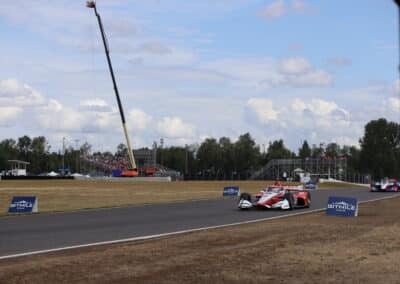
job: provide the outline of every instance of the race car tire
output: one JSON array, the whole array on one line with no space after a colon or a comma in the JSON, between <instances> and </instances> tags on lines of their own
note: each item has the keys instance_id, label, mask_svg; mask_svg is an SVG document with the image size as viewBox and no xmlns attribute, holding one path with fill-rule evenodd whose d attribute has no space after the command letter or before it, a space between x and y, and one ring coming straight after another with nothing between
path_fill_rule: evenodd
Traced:
<instances>
[{"instance_id":1,"label":"race car tire","mask_svg":"<svg viewBox=\"0 0 400 284\"><path fill-rule=\"evenodd\" d=\"M309 192L307 192L307 205L304 207L309 208L311 205L311 193Z\"/></svg>"},{"instance_id":2,"label":"race car tire","mask_svg":"<svg viewBox=\"0 0 400 284\"><path fill-rule=\"evenodd\" d=\"M293 210L294 208L294 204L293 204L294 202L293 197L291 193L286 193L284 197L287 201L288 199L289 206L289 210Z\"/></svg>"},{"instance_id":3,"label":"race car tire","mask_svg":"<svg viewBox=\"0 0 400 284\"><path fill-rule=\"evenodd\" d=\"M239 200L246 200L251 202L251 195L248 193L242 193L239 198Z\"/></svg>"}]
</instances>

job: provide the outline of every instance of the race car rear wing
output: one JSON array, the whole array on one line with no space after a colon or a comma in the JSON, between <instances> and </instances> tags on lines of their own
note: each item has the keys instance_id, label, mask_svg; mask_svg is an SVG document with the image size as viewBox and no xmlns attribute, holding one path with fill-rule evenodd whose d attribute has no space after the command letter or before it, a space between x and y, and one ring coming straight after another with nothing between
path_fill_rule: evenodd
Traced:
<instances>
[{"instance_id":1,"label":"race car rear wing","mask_svg":"<svg viewBox=\"0 0 400 284\"><path fill-rule=\"evenodd\" d=\"M304 190L304 189L303 185L293 186L276 185L271 185L273 186L267 186L270 188L281 188L285 189L289 191L300 191Z\"/></svg>"}]
</instances>

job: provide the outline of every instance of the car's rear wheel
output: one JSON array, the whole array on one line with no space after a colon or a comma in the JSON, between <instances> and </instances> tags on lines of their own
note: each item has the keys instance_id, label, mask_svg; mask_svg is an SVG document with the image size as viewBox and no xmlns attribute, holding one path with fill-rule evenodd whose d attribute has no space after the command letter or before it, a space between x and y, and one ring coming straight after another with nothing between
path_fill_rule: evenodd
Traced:
<instances>
[{"instance_id":1,"label":"car's rear wheel","mask_svg":"<svg viewBox=\"0 0 400 284\"><path fill-rule=\"evenodd\" d=\"M309 192L307 192L307 195L306 206L304 207L309 208L311 205L311 193Z\"/></svg>"},{"instance_id":2,"label":"car's rear wheel","mask_svg":"<svg viewBox=\"0 0 400 284\"><path fill-rule=\"evenodd\" d=\"M248 193L242 193L239 198L239 200L246 200L251 202L251 195Z\"/></svg>"},{"instance_id":3,"label":"car's rear wheel","mask_svg":"<svg viewBox=\"0 0 400 284\"><path fill-rule=\"evenodd\" d=\"M294 202L292 194L288 193L286 193L285 196L284 196L287 201L288 201L289 205L289 210L293 210L294 208Z\"/></svg>"}]
</instances>

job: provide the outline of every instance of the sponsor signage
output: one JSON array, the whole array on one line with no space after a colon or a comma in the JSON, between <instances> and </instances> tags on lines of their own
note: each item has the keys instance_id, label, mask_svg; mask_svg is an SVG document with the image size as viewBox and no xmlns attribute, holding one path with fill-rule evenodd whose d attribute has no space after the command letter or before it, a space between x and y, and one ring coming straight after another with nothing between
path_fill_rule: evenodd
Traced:
<instances>
[{"instance_id":1,"label":"sponsor signage","mask_svg":"<svg viewBox=\"0 0 400 284\"><path fill-rule=\"evenodd\" d=\"M326 210L327 215L339 216L354 217L358 215L358 202L357 198L345 197L334 197L330 196L328 200L327 211Z\"/></svg>"},{"instance_id":2,"label":"sponsor signage","mask_svg":"<svg viewBox=\"0 0 400 284\"><path fill-rule=\"evenodd\" d=\"M23 197L21 196L17 196L13 198L9 208L8 213L33 213L38 212L38 198L34 196L27 196Z\"/></svg>"},{"instance_id":3,"label":"sponsor signage","mask_svg":"<svg viewBox=\"0 0 400 284\"><path fill-rule=\"evenodd\" d=\"M237 186L230 186L228 187L224 187L223 194L223 196L240 196L240 188Z\"/></svg>"}]
</instances>

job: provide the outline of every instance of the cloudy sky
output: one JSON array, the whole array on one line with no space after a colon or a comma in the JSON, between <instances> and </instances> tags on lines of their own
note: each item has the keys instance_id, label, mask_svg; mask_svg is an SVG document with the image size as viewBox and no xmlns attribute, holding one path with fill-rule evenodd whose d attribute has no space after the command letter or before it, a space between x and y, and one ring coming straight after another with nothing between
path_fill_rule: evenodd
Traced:
<instances>
[{"instance_id":1,"label":"cloudy sky","mask_svg":"<svg viewBox=\"0 0 400 284\"><path fill-rule=\"evenodd\" d=\"M357 145L366 122L381 117L400 122L400 104L397 80L398 49L397 10L392 0L315 1L309 0L112 0L97 0L97 6L106 31L117 80L134 148L148 146L163 137L166 146L198 143L208 137L229 137L234 141L241 134L249 132L260 146L281 137L292 150L296 150L305 139L311 143L330 142ZM124 141L120 119L98 27L93 11L85 7L85 1L49 0L1 0L0 5L0 139L43 135L49 138L53 151L60 147L64 136L72 146L77 139L91 143L97 151L115 150L117 144Z\"/></svg>"}]
</instances>

